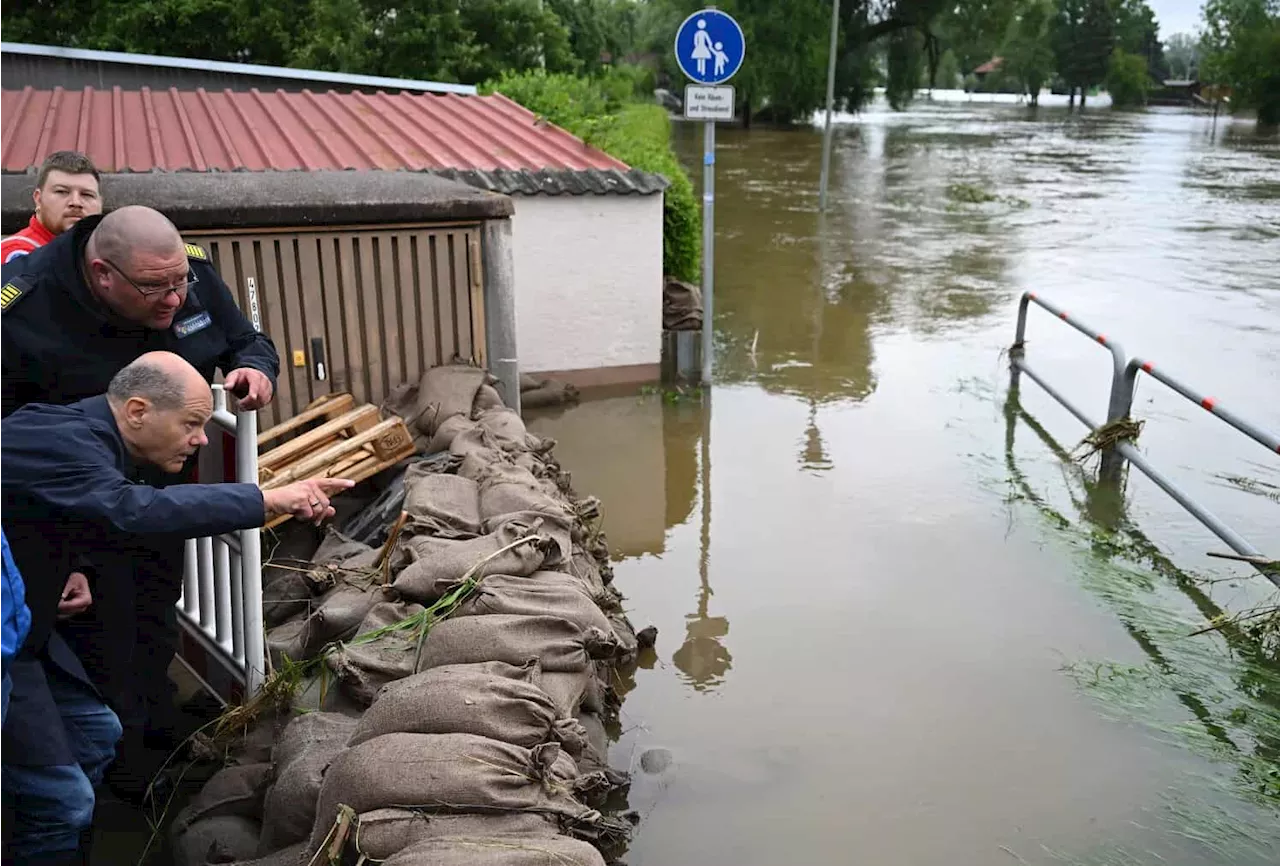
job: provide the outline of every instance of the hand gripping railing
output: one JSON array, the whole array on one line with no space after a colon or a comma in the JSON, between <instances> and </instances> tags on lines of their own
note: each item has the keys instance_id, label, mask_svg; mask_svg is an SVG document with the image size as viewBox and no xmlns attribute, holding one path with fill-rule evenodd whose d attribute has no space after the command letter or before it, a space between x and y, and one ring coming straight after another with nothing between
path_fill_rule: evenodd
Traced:
<instances>
[{"instance_id":1,"label":"hand gripping railing","mask_svg":"<svg viewBox=\"0 0 1280 866\"><path fill-rule=\"evenodd\" d=\"M1095 432L1129 418L1139 372L1143 372L1200 406L1275 453L1280 453L1280 438L1219 405L1217 399L1203 396L1141 358L1127 359L1119 344L1032 292L1025 292L1020 299L1015 344L1010 348L1011 390L1015 395L1020 383L1020 374L1025 373L1088 428ZM1028 366L1025 359L1025 335L1028 310L1031 303L1042 307L1109 350L1112 356L1113 368L1106 425L1099 425ZM1120 440L1102 450L1101 481L1117 484L1125 460L1135 466L1233 550L1241 559L1251 564L1279 588L1280 580L1272 561L1150 464L1131 442Z\"/></svg>"},{"instance_id":2,"label":"hand gripping railing","mask_svg":"<svg viewBox=\"0 0 1280 866\"><path fill-rule=\"evenodd\" d=\"M208 653L244 685L246 697L255 693L263 685L265 666L262 587L261 530L256 528L212 538L189 539L186 544L182 597L177 606L180 622ZM225 389L220 385L213 385L214 411L208 428L210 443L202 452L201 481L221 480L223 432L235 437L235 481L258 483L257 420L256 412L228 412ZM214 479L205 474L206 466L214 472Z\"/></svg>"}]
</instances>

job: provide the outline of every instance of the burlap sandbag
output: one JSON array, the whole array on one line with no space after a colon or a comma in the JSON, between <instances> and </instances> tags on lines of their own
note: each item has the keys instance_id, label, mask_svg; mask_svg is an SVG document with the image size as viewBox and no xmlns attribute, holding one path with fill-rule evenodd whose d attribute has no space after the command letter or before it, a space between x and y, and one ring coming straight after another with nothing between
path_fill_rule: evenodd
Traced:
<instances>
[{"instance_id":1,"label":"burlap sandbag","mask_svg":"<svg viewBox=\"0 0 1280 866\"><path fill-rule=\"evenodd\" d=\"M304 714L291 721L281 734L273 751L276 780L265 797L261 840L256 853L264 855L293 844L306 841L314 822L316 805L325 768L344 748L356 726L356 720L338 714L318 712Z\"/></svg>"},{"instance_id":2,"label":"burlap sandbag","mask_svg":"<svg viewBox=\"0 0 1280 866\"><path fill-rule=\"evenodd\" d=\"M469 418L461 415L456 415L447 419L440 424L426 446L426 453L433 454L449 451L454 440L459 434L477 427L476 423Z\"/></svg>"},{"instance_id":3,"label":"burlap sandbag","mask_svg":"<svg viewBox=\"0 0 1280 866\"><path fill-rule=\"evenodd\" d=\"M304 615L310 612L317 586L303 571L290 571L279 575L275 580L263 587L263 613L265 626L270 627L278 625L300 614Z\"/></svg>"},{"instance_id":4,"label":"burlap sandbag","mask_svg":"<svg viewBox=\"0 0 1280 866\"><path fill-rule=\"evenodd\" d=\"M303 842L266 856L248 860L239 860L227 866L308 866L310 858L307 854L307 843Z\"/></svg>"},{"instance_id":5,"label":"burlap sandbag","mask_svg":"<svg viewBox=\"0 0 1280 866\"><path fill-rule=\"evenodd\" d=\"M537 537L532 527L513 519L491 534L468 540L442 539L420 536L408 539L401 545L398 557L410 562L395 576L393 588L407 599L426 604L435 602L459 582L469 570L487 557L518 540L527 537L532 539L493 558L478 569L477 575L501 574L526 575L539 569L543 564L548 543L546 537Z\"/></svg>"},{"instance_id":6,"label":"burlap sandbag","mask_svg":"<svg viewBox=\"0 0 1280 866\"><path fill-rule=\"evenodd\" d=\"M422 612L423 606L406 602L382 602L372 607L360 625L354 638L326 658L326 662L335 673L346 691L354 700L366 706L372 703L377 693L387 684L414 674L417 651L416 631L412 629L391 631L371 640L361 642L360 637L403 621Z\"/></svg>"},{"instance_id":7,"label":"burlap sandbag","mask_svg":"<svg viewBox=\"0 0 1280 866\"><path fill-rule=\"evenodd\" d=\"M543 579L497 575L487 577L459 607L454 616L503 614L533 616L554 616L568 620L583 629L595 628L607 634L611 629L610 620L597 605L570 576L542 570Z\"/></svg>"},{"instance_id":8,"label":"burlap sandbag","mask_svg":"<svg viewBox=\"0 0 1280 866\"><path fill-rule=\"evenodd\" d=\"M599 851L590 843L564 836L508 837L449 837L423 841L400 852L385 861L385 866L605 866L605 861Z\"/></svg>"},{"instance_id":9,"label":"burlap sandbag","mask_svg":"<svg viewBox=\"0 0 1280 866\"><path fill-rule=\"evenodd\" d=\"M271 763L228 766L214 774L174 821L174 832L181 832L196 822L215 817L232 816L256 819L261 813L263 798L273 770Z\"/></svg>"},{"instance_id":10,"label":"burlap sandbag","mask_svg":"<svg viewBox=\"0 0 1280 866\"><path fill-rule=\"evenodd\" d=\"M547 450L547 442L529 433L520 415L510 408L503 407L486 410L475 416L477 423L490 434L501 451L528 451L539 453Z\"/></svg>"},{"instance_id":11,"label":"burlap sandbag","mask_svg":"<svg viewBox=\"0 0 1280 866\"><path fill-rule=\"evenodd\" d=\"M534 682L541 677L536 662L517 668L506 664L495 670L494 663L438 667L386 685L373 703L349 741L353 746L388 733L444 734L457 733L473 734L529 748L551 741L560 742L574 756L585 746L585 733L575 718L558 718L555 702Z\"/></svg>"},{"instance_id":12,"label":"burlap sandbag","mask_svg":"<svg viewBox=\"0 0 1280 866\"><path fill-rule=\"evenodd\" d=\"M417 424L420 429L429 434L434 434L442 422L455 415L471 416L477 393L486 380L487 374L480 368L458 365L433 367L426 371L419 382L416 407Z\"/></svg>"},{"instance_id":13,"label":"burlap sandbag","mask_svg":"<svg viewBox=\"0 0 1280 866\"><path fill-rule=\"evenodd\" d=\"M400 733L384 735L344 750L326 770L309 849L317 850L332 828L342 804L359 813L394 807L436 812L530 812L558 816L572 822L599 822L599 813L582 805L573 796L573 786L580 780L576 765L557 743L528 749L469 734L418 734Z\"/></svg>"},{"instance_id":14,"label":"burlap sandbag","mask_svg":"<svg viewBox=\"0 0 1280 866\"><path fill-rule=\"evenodd\" d=\"M563 565L563 570L582 582L592 597L598 599L603 596L607 582L599 565L594 558L579 547L575 546L573 554L569 562Z\"/></svg>"},{"instance_id":15,"label":"burlap sandbag","mask_svg":"<svg viewBox=\"0 0 1280 866\"><path fill-rule=\"evenodd\" d=\"M557 835L556 824L543 815L532 813L441 815L401 809L381 809L359 815L357 827L357 850L372 860L384 860L413 845L426 840L453 837L540 837Z\"/></svg>"},{"instance_id":16,"label":"burlap sandbag","mask_svg":"<svg viewBox=\"0 0 1280 866\"><path fill-rule=\"evenodd\" d=\"M252 818L233 815L223 815L203 819L186 826L180 831L173 831L170 835L170 848L172 855L172 866L205 866L209 864L222 864L255 856L258 849L260 828L258 822Z\"/></svg>"},{"instance_id":17,"label":"burlap sandbag","mask_svg":"<svg viewBox=\"0 0 1280 866\"><path fill-rule=\"evenodd\" d=\"M385 597L377 588L340 584L319 599L315 610L308 619L310 631L307 637L309 651L317 651L326 643L352 636L372 607Z\"/></svg>"},{"instance_id":18,"label":"burlap sandbag","mask_svg":"<svg viewBox=\"0 0 1280 866\"><path fill-rule=\"evenodd\" d=\"M531 471L509 464L493 464L479 486L478 494L480 519L484 520L519 512L540 512L565 520L569 519L570 511L567 505L546 490Z\"/></svg>"},{"instance_id":19,"label":"burlap sandbag","mask_svg":"<svg viewBox=\"0 0 1280 866\"><path fill-rule=\"evenodd\" d=\"M420 464L415 464L406 471L405 480L406 498L403 506L417 526L431 528L429 534L440 535L436 528L456 530L469 535L478 535L480 530L479 495L478 485L474 481L457 475L432 472Z\"/></svg>"},{"instance_id":20,"label":"burlap sandbag","mask_svg":"<svg viewBox=\"0 0 1280 866\"><path fill-rule=\"evenodd\" d=\"M573 521L571 517L532 511L526 511L501 515L485 521L482 526L484 532L488 534L500 533L509 524L525 528L529 531L543 536L550 542L545 547L544 557L541 564L548 568L554 568L568 562L572 549L572 529Z\"/></svg>"},{"instance_id":21,"label":"burlap sandbag","mask_svg":"<svg viewBox=\"0 0 1280 866\"><path fill-rule=\"evenodd\" d=\"M504 407L505 405L498 391L491 384L484 384L477 392L472 411L473 416L488 410Z\"/></svg>"},{"instance_id":22,"label":"burlap sandbag","mask_svg":"<svg viewBox=\"0 0 1280 866\"><path fill-rule=\"evenodd\" d=\"M585 670L593 658L611 658L618 652L617 644L612 635L593 628L583 629L567 620L551 616L494 615L449 618L433 626L423 645L420 669L427 670L445 665L498 661L519 665L529 658L539 658L544 672L572 672Z\"/></svg>"},{"instance_id":23,"label":"burlap sandbag","mask_svg":"<svg viewBox=\"0 0 1280 866\"><path fill-rule=\"evenodd\" d=\"M343 535L330 525L324 539L311 560L313 565L318 566L338 567L348 569L359 569L372 567L380 551L365 544L353 540Z\"/></svg>"},{"instance_id":24,"label":"burlap sandbag","mask_svg":"<svg viewBox=\"0 0 1280 866\"><path fill-rule=\"evenodd\" d=\"M574 717L581 711L584 698L588 690L588 685L595 675L593 667L574 672L543 672L541 679L540 686L552 699L556 706L558 716L562 718Z\"/></svg>"},{"instance_id":25,"label":"burlap sandbag","mask_svg":"<svg viewBox=\"0 0 1280 866\"><path fill-rule=\"evenodd\" d=\"M274 670L281 670L289 660L295 662L308 658L310 626L306 614L300 614L293 619L269 629L266 634L265 647Z\"/></svg>"}]
</instances>

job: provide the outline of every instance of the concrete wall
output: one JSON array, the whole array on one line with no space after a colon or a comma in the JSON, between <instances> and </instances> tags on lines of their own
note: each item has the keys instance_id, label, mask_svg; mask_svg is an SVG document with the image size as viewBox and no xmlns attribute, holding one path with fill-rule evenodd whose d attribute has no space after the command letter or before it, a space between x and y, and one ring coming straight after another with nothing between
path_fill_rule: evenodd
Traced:
<instances>
[{"instance_id":1,"label":"concrete wall","mask_svg":"<svg viewBox=\"0 0 1280 866\"><path fill-rule=\"evenodd\" d=\"M660 358L662 273L662 195L514 196L515 210L512 227L515 276L517 338L521 371L598 371L578 378L582 384L656 380Z\"/></svg>"}]
</instances>

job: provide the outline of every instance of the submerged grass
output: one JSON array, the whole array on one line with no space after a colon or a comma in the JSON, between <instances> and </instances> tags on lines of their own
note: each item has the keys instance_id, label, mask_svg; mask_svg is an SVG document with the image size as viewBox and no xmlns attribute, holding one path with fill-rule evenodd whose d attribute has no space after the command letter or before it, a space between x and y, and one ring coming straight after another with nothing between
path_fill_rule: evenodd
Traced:
<instances>
[{"instance_id":1,"label":"submerged grass","mask_svg":"<svg viewBox=\"0 0 1280 866\"><path fill-rule=\"evenodd\" d=\"M1110 660L1075 660L1062 669L1111 719L1140 726L1159 742L1195 757L1183 781L1169 789L1150 817L1162 851L1101 844L1089 853L1043 850L1055 861L1083 866L1170 862L1262 864L1280 862L1280 596L1245 610L1224 611L1211 596L1218 579L1182 568L1172 561L1125 516L1123 498L1099 486L1045 430L1017 406L1015 395L1005 407L1007 421L1006 456L1011 506L1025 503L1056 530L1055 536L1075 550L1082 584L1111 609L1147 657L1145 664L1123 664ZM1077 515L1063 514L1035 492L1013 457L1013 431L1016 424L1027 424L1067 468L1068 492Z\"/></svg>"}]
</instances>

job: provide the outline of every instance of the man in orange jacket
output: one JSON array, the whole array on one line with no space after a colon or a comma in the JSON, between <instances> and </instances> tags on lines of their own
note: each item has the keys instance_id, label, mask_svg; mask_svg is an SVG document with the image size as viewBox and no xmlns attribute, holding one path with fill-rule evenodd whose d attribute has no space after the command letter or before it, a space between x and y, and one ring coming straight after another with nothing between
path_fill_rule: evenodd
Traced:
<instances>
[{"instance_id":1,"label":"man in orange jacket","mask_svg":"<svg viewBox=\"0 0 1280 866\"><path fill-rule=\"evenodd\" d=\"M99 173L87 156L75 151L58 151L49 155L42 164L33 198L35 210L28 227L0 242L0 264L6 264L41 247L72 226L83 217L101 213L103 208L99 187Z\"/></svg>"}]
</instances>

